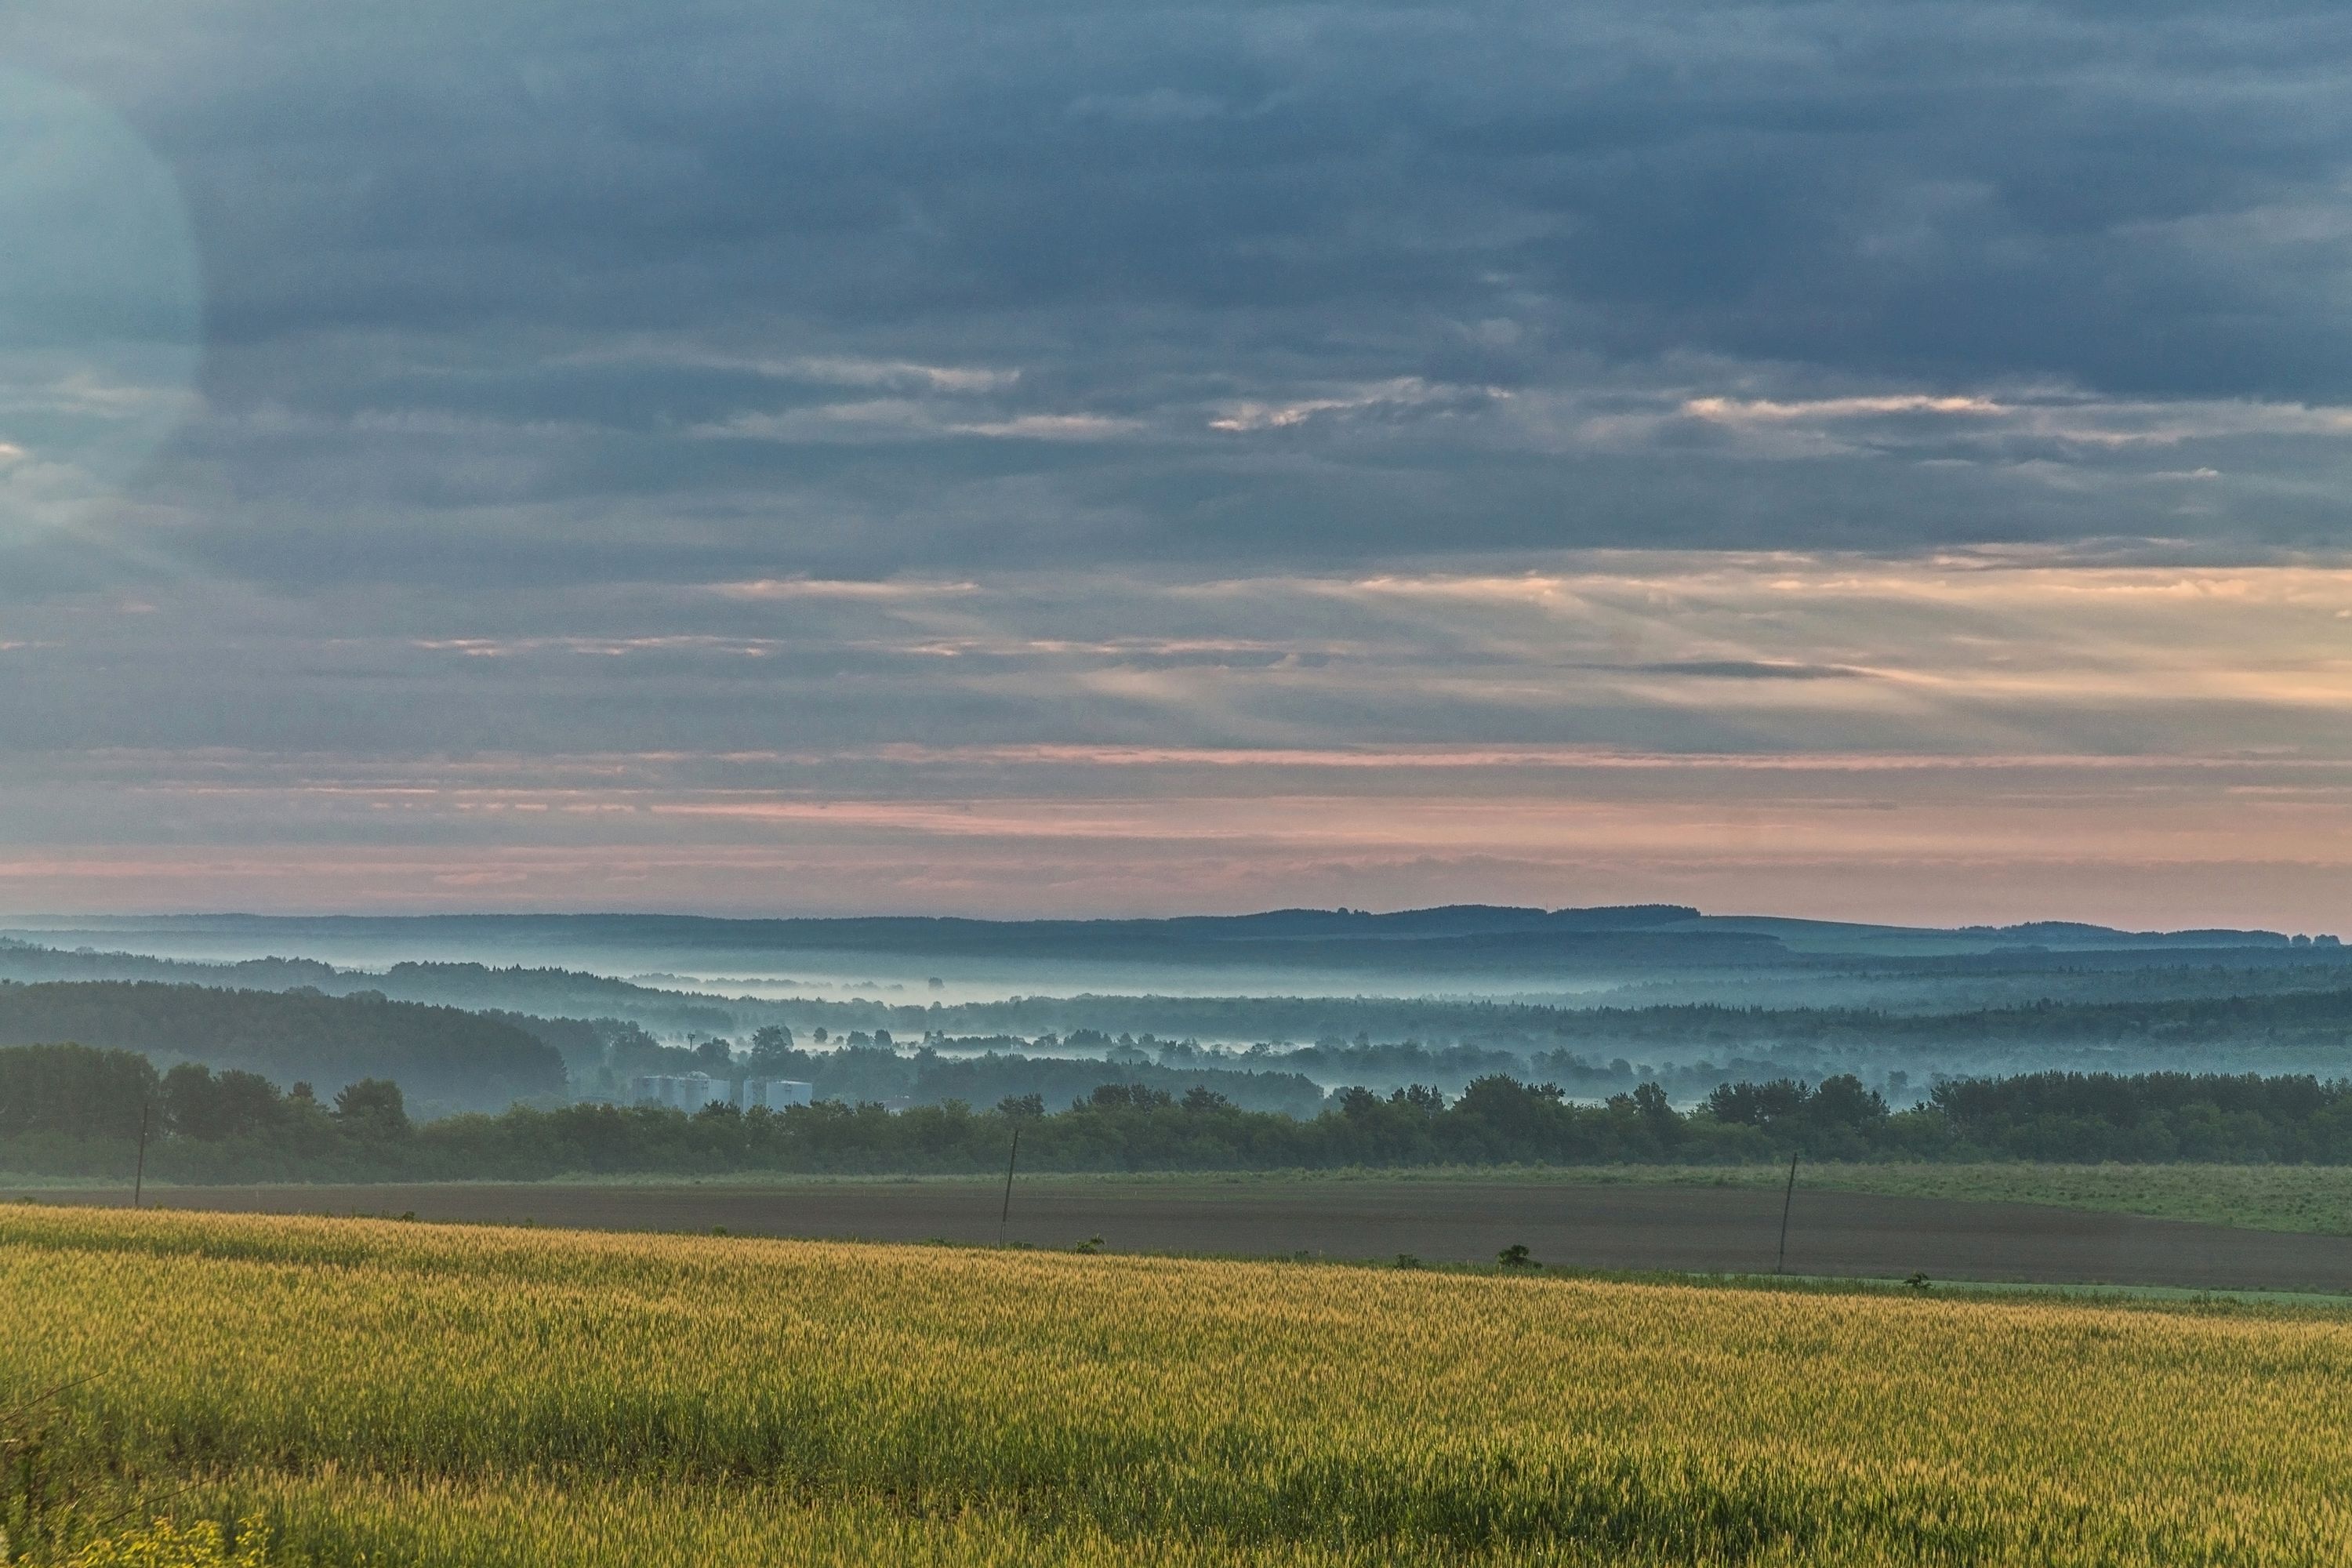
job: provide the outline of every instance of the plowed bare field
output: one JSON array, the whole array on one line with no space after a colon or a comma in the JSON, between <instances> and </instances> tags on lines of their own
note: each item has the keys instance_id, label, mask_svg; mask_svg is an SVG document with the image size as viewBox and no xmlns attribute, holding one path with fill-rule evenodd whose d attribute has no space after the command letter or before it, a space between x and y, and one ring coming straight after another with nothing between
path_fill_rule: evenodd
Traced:
<instances>
[{"instance_id":1,"label":"plowed bare field","mask_svg":"<svg viewBox=\"0 0 2352 1568\"><path fill-rule=\"evenodd\" d=\"M1106 1251L1391 1259L1402 1252L1433 1261L1488 1261L1515 1243L1546 1264L1609 1269L1768 1272L1776 1265L1782 1195L1756 1188L1592 1186L1535 1183L1316 1181L1234 1183L1173 1178L1149 1182L1044 1181L1015 1185L1005 1241L1063 1248L1099 1237ZM1799 1187L1789 1229L1787 1270L1806 1275L1901 1277L1919 1270L1934 1279L2352 1291L2352 1237L2287 1234L2041 1206L1811 1191ZM418 1219L517 1223L569 1227L887 1240L997 1241L1002 1190L992 1183L845 1181L749 1184L468 1184L178 1189L147 1195L151 1206L335 1215L414 1213ZM122 1204L127 1191L47 1194L47 1201Z\"/></svg>"}]
</instances>

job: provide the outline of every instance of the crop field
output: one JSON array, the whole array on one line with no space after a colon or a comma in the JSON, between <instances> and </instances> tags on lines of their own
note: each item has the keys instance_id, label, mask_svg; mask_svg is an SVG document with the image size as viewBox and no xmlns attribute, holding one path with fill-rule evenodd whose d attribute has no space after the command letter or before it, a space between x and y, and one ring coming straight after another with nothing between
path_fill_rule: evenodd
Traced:
<instances>
[{"instance_id":1,"label":"crop field","mask_svg":"<svg viewBox=\"0 0 2352 1568\"><path fill-rule=\"evenodd\" d=\"M0 1205L1 1522L33 1562L505 1564L908 1562L931 1563L2338 1563L2352 1558L2352 1320L2333 1311L2105 1305L1858 1291L1757 1289L1327 1266Z\"/></svg>"},{"instance_id":2,"label":"crop field","mask_svg":"<svg viewBox=\"0 0 2352 1568\"><path fill-rule=\"evenodd\" d=\"M2307 1234L2352 1235L2352 1166L2187 1163L2084 1164L2003 1162L1982 1163L1866 1163L1808 1165L1801 1173L1803 1190L1832 1190L1979 1202L2022 1203ZM1744 1165L1730 1172L1685 1167L1673 1171L1667 1179L1688 1184L1730 1180L1744 1184L1777 1185L1783 1172ZM1649 1180L1637 1166L1591 1172L1592 1181L1623 1183Z\"/></svg>"}]
</instances>

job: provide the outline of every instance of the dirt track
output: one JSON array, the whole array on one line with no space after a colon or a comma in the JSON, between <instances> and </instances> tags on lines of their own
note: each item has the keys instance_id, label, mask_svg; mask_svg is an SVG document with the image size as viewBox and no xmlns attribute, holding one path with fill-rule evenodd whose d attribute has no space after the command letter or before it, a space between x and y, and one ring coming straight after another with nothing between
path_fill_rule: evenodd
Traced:
<instances>
[{"instance_id":1,"label":"dirt track","mask_svg":"<svg viewBox=\"0 0 2352 1568\"><path fill-rule=\"evenodd\" d=\"M1065 1247L1099 1235L1107 1250L1383 1258L1408 1252L1430 1260L1491 1260L1503 1247L1525 1243L1542 1262L1601 1268L1751 1272L1773 1268L1781 1195L1758 1189L1465 1183L1171 1182L1039 1183L1015 1187L1007 1240ZM2352 1237L2283 1234L2024 1205L1805 1191L1799 1188L1790 1230L1788 1268L1794 1274L1889 1277L1922 1271L1937 1279L2352 1290ZM991 1184L877 1182L764 1185L446 1185L185 1189L149 1194L155 1206L337 1214L414 1212L422 1219L536 1223L559 1226L906 1240L994 1241L1002 1194ZM126 1192L44 1194L45 1201L123 1203Z\"/></svg>"}]
</instances>

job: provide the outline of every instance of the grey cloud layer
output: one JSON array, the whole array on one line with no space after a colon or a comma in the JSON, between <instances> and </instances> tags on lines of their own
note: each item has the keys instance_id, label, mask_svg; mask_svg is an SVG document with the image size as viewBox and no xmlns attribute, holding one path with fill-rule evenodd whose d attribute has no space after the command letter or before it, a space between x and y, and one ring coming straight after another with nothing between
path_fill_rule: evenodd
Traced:
<instances>
[{"instance_id":1,"label":"grey cloud layer","mask_svg":"<svg viewBox=\"0 0 2352 1568\"><path fill-rule=\"evenodd\" d=\"M1057 5L457 0L18 0L0 11L0 63L119 110L179 184L204 284L201 374L109 237L180 230L134 140L85 140L138 179L70 178L0 143L0 233L37 233L10 278L99 299L111 321L0 301L0 907L378 903L1056 909L1675 897L1758 906L1917 916L2306 924L2340 892L2352 826L2352 586L2351 12L2316 5ZM120 476L167 426L177 430L135 483Z\"/></svg>"},{"instance_id":2,"label":"grey cloud layer","mask_svg":"<svg viewBox=\"0 0 2352 1568\"><path fill-rule=\"evenodd\" d=\"M1328 565L1430 551L1663 543L1906 548L1952 542L2147 536L2324 548L2345 543L2352 323L2345 310L2352 20L2330 6L1255 6L570 5L151 7L30 0L0 23L0 54L121 106L183 178L209 278L207 405L142 498L176 514L121 525L181 562L290 584L460 577L546 582L1179 560Z\"/></svg>"}]
</instances>

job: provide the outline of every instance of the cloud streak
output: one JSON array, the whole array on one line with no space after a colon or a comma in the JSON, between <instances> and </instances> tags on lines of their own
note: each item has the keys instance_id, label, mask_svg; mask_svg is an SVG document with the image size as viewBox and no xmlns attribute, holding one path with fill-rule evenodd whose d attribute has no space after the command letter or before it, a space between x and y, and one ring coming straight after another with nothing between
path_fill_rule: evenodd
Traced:
<instances>
[{"instance_id":1,"label":"cloud streak","mask_svg":"<svg viewBox=\"0 0 2352 1568\"><path fill-rule=\"evenodd\" d=\"M2324 929L2322 889L2352 837L2352 568L2104 566L2015 559L1648 553L1555 558L1532 573L1169 580L1071 572L972 581L775 582L386 603L356 599L314 609L231 595L111 618L103 642L74 635L101 605L54 605L1 625L26 677L0 690L0 721L16 740L0 885L19 909L68 898L70 879L41 869L95 856L113 868L73 898L173 903L203 868L246 901L284 901L281 879L220 866L352 860L392 904L430 901L457 846L512 862L512 902L813 909L945 905L976 912L1249 905L1302 886L1378 904L1576 889L1702 890L1718 906L1851 913L1856 888L1885 915L2018 911L2032 856L2063 844L2066 882L2034 909L2105 919L2241 918L2258 906ZM146 641L177 647L205 624L205 658L112 709L65 699ZM743 867L802 868L744 893ZM224 683L240 694L234 721L206 703ZM1006 888L1015 853L1039 875ZM159 734L152 702L186 715Z\"/></svg>"}]
</instances>

